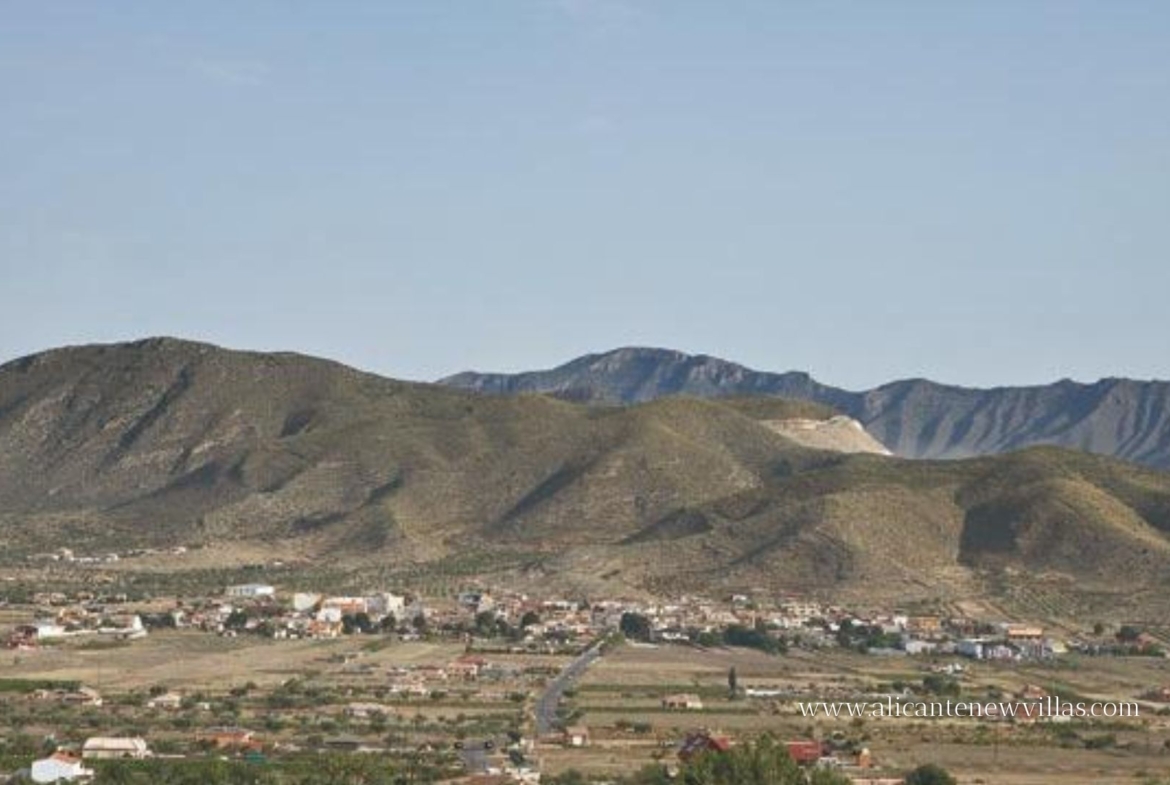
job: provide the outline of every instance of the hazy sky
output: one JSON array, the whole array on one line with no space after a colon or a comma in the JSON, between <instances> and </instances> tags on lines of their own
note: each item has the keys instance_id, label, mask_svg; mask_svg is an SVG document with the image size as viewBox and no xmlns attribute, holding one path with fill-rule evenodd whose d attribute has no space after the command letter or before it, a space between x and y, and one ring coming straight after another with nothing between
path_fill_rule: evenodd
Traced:
<instances>
[{"instance_id":1,"label":"hazy sky","mask_svg":"<svg viewBox=\"0 0 1170 785\"><path fill-rule=\"evenodd\" d=\"M170 334L245 348L292 348L406 378L431 378L463 369L508 370L551 366L578 354L637 343L710 353L769 370L804 369L826 382L857 388L912 374L972 385L1123 375L1170 378L1170 1L903 2L638 2L634 0L380 0L376 2L0 2L0 359L63 344Z\"/></svg>"}]
</instances>

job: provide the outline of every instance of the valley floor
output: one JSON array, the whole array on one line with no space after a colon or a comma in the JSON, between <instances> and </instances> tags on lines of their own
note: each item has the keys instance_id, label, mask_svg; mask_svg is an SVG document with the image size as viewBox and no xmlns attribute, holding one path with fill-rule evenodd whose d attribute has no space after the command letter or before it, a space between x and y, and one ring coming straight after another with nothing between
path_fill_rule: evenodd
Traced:
<instances>
[{"instance_id":1,"label":"valley floor","mask_svg":"<svg viewBox=\"0 0 1170 785\"><path fill-rule=\"evenodd\" d=\"M463 758L454 748L494 742L471 765L505 765L504 749L511 745L548 777L574 769L600 777L624 775L646 764L673 762L680 740L700 728L741 741L766 732L782 739L827 739L844 749L866 749L873 755L873 768L842 770L856 777L896 776L926 761L941 764L965 784L1038 785L1073 782L1136 783L1170 769L1170 716L1144 701L1140 719L1065 724L905 719L810 719L799 712L799 701L875 699L899 684L915 685L955 660L873 656L842 652L795 652L779 656L744 649L624 644L608 650L566 692L558 717L562 724L587 730L585 746L567 744L559 732L538 739L531 734L531 714L550 677L574 659L567 655L486 653L481 656L512 674L494 681L454 679L450 674L425 697L398 694L387 689L403 672L432 673L461 660L467 648L458 642L398 642L358 635L323 641L274 641L253 637L224 638L193 631L156 632L141 640L107 644L75 643L7 654L0 706L0 736L50 735L79 742L91 734L143 733L159 752L198 754L199 728L227 726L252 728L274 754L310 745L367 748L388 754L425 745ZM1058 663L968 663L955 680L964 697L976 698L1009 694L1031 683L1060 694L1112 701L1131 701L1149 686L1170 683L1170 666L1164 658L1069 658ZM59 705L52 696L24 691L20 685L81 683L101 694L103 707ZM735 667L740 689L774 696L729 698L726 678ZM666 709L664 697L692 694L702 708ZM183 696L172 708L152 707L152 696Z\"/></svg>"}]
</instances>

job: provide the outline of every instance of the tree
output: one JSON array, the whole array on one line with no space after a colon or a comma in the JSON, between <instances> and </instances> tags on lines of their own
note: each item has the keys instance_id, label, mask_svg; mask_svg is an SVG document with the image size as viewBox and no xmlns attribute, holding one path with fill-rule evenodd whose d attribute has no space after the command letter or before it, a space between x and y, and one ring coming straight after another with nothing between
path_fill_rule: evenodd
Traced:
<instances>
[{"instance_id":1,"label":"tree","mask_svg":"<svg viewBox=\"0 0 1170 785\"><path fill-rule=\"evenodd\" d=\"M733 748L725 752L707 752L685 763L677 780L685 785L806 785L806 772L793 761L786 748L768 734L756 740ZM848 785L849 779L836 772L824 770L815 774L814 785ZM632 781L637 785L657 785L660 781L652 771L645 770Z\"/></svg>"},{"instance_id":2,"label":"tree","mask_svg":"<svg viewBox=\"0 0 1170 785\"><path fill-rule=\"evenodd\" d=\"M956 785L956 779L944 769L935 764L925 764L912 771L905 779L905 785Z\"/></svg>"},{"instance_id":3,"label":"tree","mask_svg":"<svg viewBox=\"0 0 1170 785\"><path fill-rule=\"evenodd\" d=\"M785 747L770 736L763 736L755 742L742 745L725 752L707 752L684 763L677 779L672 779L665 769L659 765L645 767L625 782L629 785L667 785L671 783L686 785L847 785L850 780L839 773L828 769L818 769L808 772L800 768L789 755Z\"/></svg>"},{"instance_id":4,"label":"tree","mask_svg":"<svg viewBox=\"0 0 1170 785\"><path fill-rule=\"evenodd\" d=\"M730 697L734 700L738 694L738 680L736 668L733 666L729 669L728 676L728 684Z\"/></svg>"},{"instance_id":5,"label":"tree","mask_svg":"<svg viewBox=\"0 0 1170 785\"><path fill-rule=\"evenodd\" d=\"M357 633L364 634L370 634L374 629L374 625L372 620L366 612L360 612L351 615L349 614L342 616L343 633L349 635Z\"/></svg>"},{"instance_id":6,"label":"tree","mask_svg":"<svg viewBox=\"0 0 1170 785\"><path fill-rule=\"evenodd\" d=\"M570 769L564 773L546 780L551 785L587 785L589 781L585 777L582 773L574 769Z\"/></svg>"},{"instance_id":7,"label":"tree","mask_svg":"<svg viewBox=\"0 0 1170 785\"><path fill-rule=\"evenodd\" d=\"M926 692L936 695L942 696L957 697L961 691L960 683L954 678L940 674L930 674L923 679L923 687Z\"/></svg>"},{"instance_id":8,"label":"tree","mask_svg":"<svg viewBox=\"0 0 1170 785\"><path fill-rule=\"evenodd\" d=\"M523 629L541 623L541 618L537 612L533 610L528 610L523 616L520 622L520 627Z\"/></svg>"},{"instance_id":9,"label":"tree","mask_svg":"<svg viewBox=\"0 0 1170 785\"><path fill-rule=\"evenodd\" d=\"M224 623L225 628L231 630L242 630L246 625L249 618L247 613L241 609L234 609L227 618Z\"/></svg>"},{"instance_id":10,"label":"tree","mask_svg":"<svg viewBox=\"0 0 1170 785\"><path fill-rule=\"evenodd\" d=\"M807 785L843 785L852 781L847 778L843 777L840 773L824 768L817 768L808 773Z\"/></svg>"},{"instance_id":11,"label":"tree","mask_svg":"<svg viewBox=\"0 0 1170 785\"><path fill-rule=\"evenodd\" d=\"M496 623L497 617L494 611L486 610L478 613L475 618L475 625L476 633L482 637L493 637L497 631Z\"/></svg>"},{"instance_id":12,"label":"tree","mask_svg":"<svg viewBox=\"0 0 1170 785\"><path fill-rule=\"evenodd\" d=\"M629 785L673 785L674 781L668 772L660 765L650 765L645 767L635 774L632 779L628 780Z\"/></svg>"},{"instance_id":13,"label":"tree","mask_svg":"<svg viewBox=\"0 0 1170 785\"><path fill-rule=\"evenodd\" d=\"M622 615L619 626L621 631L627 638L642 641L649 641L651 637L652 627L649 619L645 616L641 614L632 612L627 612Z\"/></svg>"},{"instance_id":14,"label":"tree","mask_svg":"<svg viewBox=\"0 0 1170 785\"><path fill-rule=\"evenodd\" d=\"M1141 628L1133 625L1123 625L1118 632L1116 637L1120 642L1131 643L1137 641L1143 631Z\"/></svg>"},{"instance_id":15,"label":"tree","mask_svg":"<svg viewBox=\"0 0 1170 785\"><path fill-rule=\"evenodd\" d=\"M784 648L779 641L757 628L749 628L742 625L731 625L723 631L723 642L728 646L757 649L772 654L783 653Z\"/></svg>"}]
</instances>

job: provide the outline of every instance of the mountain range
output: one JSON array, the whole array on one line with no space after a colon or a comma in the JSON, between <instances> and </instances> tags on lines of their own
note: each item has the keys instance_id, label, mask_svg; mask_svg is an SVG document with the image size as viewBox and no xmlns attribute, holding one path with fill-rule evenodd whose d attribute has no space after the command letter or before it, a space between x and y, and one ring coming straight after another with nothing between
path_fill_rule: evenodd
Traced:
<instances>
[{"instance_id":1,"label":"mountain range","mask_svg":"<svg viewBox=\"0 0 1170 785\"><path fill-rule=\"evenodd\" d=\"M822 403L759 395L733 395L718 377L707 382L719 397L669 396L627 405L608 405L568 383L569 400L538 394L486 395L449 386L392 380L299 354L238 352L171 338L130 343L62 348L0 365L0 545L6 562L65 545L76 550L182 545L212 553L223 566L257 553L355 573L401 569L415 576L500 579L607 594L756 589L821 593L870 601L987 597L1080 618L1092 610L1165 615L1170 579L1170 474L1091 453L1048 447L962 460L920 460L814 448L785 432L792 423L831 423L839 412ZM630 399L686 383L682 377L653 381L617 372ZM620 353L609 360L613 371L629 366Z\"/></svg>"},{"instance_id":2,"label":"mountain range","mask_svg":"<svg viewBox=\"0 0 1170 785\"><path fill-rule=\"evenodd\" d=\"M860 421L869 432L896 455L911 458L951 459L1002 453L1038 445L1059 446L1107 455L1155 467L1170 468L1170 382L1109 378L1088 385L1066 380L1043 386L979 389L944 385L922 379L899 380L867 391L853 392L825 385L801 372L772 373L757 371L718 358L653 348L623 348L601 354L586 355L550 370L513 374L463 372L440 381L447 385L491 394L546 393L573 400L630 404L679 395L712 398L724 396L765 395L822 403Z\"/></svg>"}]
</instances>

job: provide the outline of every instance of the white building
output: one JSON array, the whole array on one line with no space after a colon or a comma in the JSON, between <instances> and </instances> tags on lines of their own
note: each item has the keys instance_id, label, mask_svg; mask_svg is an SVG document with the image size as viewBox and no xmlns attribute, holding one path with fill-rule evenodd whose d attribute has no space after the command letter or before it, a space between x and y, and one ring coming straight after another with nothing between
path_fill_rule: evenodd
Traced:
<instances>
[{"instance_id":1,"label":"white building","mask_svg":"<svg viewBox=\"0 0 1170 785\"><path fill-rule=\"evenodd\" d=\"M146 703L146 708L169 710L179 710L182 706L183 697L176 693L166 693L150 698Z\"/></svg>"},{"instance_id":2,"label":"white building","mask_svg":"<svg viewBox=\"0 0 1170 785\"><path fill-rule=\"evenodd\" d=\"M145 637L147 632L139 614L121 614L110 617L99 629L99 633L117 635L133 639Z\"/></svg>"},{"instance_id":3,"label":"white building","mask_svg":"<svg viewBox=\"0 0 1170 785\"><path fill-rule=\"evenodd\" d=\"M83 746L82 753L83 758L90 759L141 759L146 757L150 754L146 741L140 737L93 737L86 740Z\"/></svg>"},{"instance_id":4,"label":"white building","mask_svg":"<svg viewBox=\"0 0 1170 785\"><path fill-rule=\"evenodd\" d=\"M342 608L337 606L325 606L319 609L315 616L317 621L335 624L341 622L344 614Z\"/></svg>"},{"instance_id":5,"label":"white building","mask_svg":"<svg viewBox=\"0 0 1170 785\"><path fill-rule=\"evenodd\" d=\"M46 758L34 761L31 766L30 779L36 783L51 783L72 781L84 779L93 776L94 772L84 767L80 759L73 755L63 752L56 752Z\"/></svg>"},{"instance_id":6,"label":"white building","mask_svg":"<svg viewBox=\"0 0 1170 785\"><path fill-rule=\"evenodd\" d=\"M745 695L750 698L777 698L784 696L784 690L777 688L767 688L769 687L759 688L747 687L744 691Z\"/></svg>"},{"instance_id":7,"label":"white building","mask_svg":"<svg viewBox=\"0 0 1170 785\"><path fill-rule=\"evenodd\" d=\"M979 639L974 639L968 638L958 642L956 646L956 651L958 654L976 659L983 659L986 641Z\"/></svg>"},{"instance_id":8,"label":"white building","mask_svg":"<svg viewBox=\"0 0 1170 785\"><path fill-rule=\"evenodd\" d=\"M293 599L293 608L295 612L302 613L311 610L318 606L322 600L322 595L317 593L307 592L299 592L294 594Z\"/></svg>"},{"instance_id":9,"label":"white building","mask_svg":"<svg viewBox=\"0 0 1170 785\"><path fill-rule=\"evenodd\" d=\"M227 597L243 598L272 597L275 593L275 589L272 585L257 583L243 584L226 587L225 594Z\"/></svg>"},{"instance_id":10,"label":"white building","mask_svg":"<svg viewBox=\"0 0 1170 785\"><path fill-rule=\"evenodd\" d=\"M933 652L938 648L936 643L917 639L910 638L904 640L904 649L907 655L913 655L928 654Z\"/></svg>"},{"instance_id":11,"label":"white building","mask_svg":"<svg viewBox=\"0 0 1170 785\"><path fill-rule=\"evenodd\" d=\"M322 609L338 609L344 615L352 615L368 612L368 606L366 598L362 597L340 596L331 596L324 599L321 604Z\"/></svg>"},{"instance_id":12,"label":"white building","mask_svg":"<svg viewBox=\"0 0 1170 785\"><path fill-rule=\"evenodd\" d=\"M36 635L38 639L46 639L62 637L66 636L66 631L64 627L54 621L46 620L37 620L33 625L36 629Z\"/></svg>"},{"instance_id":13,"label":"white building","mask_svg":"<svg viewBox=\"0 0 1170 785\"><path fill-rule=\"evenodd\" d=\"M343 711L346 716L354 719L363 720L368 720L378 715L388 715L392 712L385 706L380 704L363 702L355 702L347 705Z\"/></svg>"},{"instance_id":14,"label":"white building","mask_svg":"<svg viewBox=\"0 0 1170 785\"><path fill-rule=\"evenodd\" d=\"M397 619L402 619L406 605L404 596L386 592L381 592L370 595L366 599L369 613L381 616L392 615Z\"/></svg>"}]
</instances>

